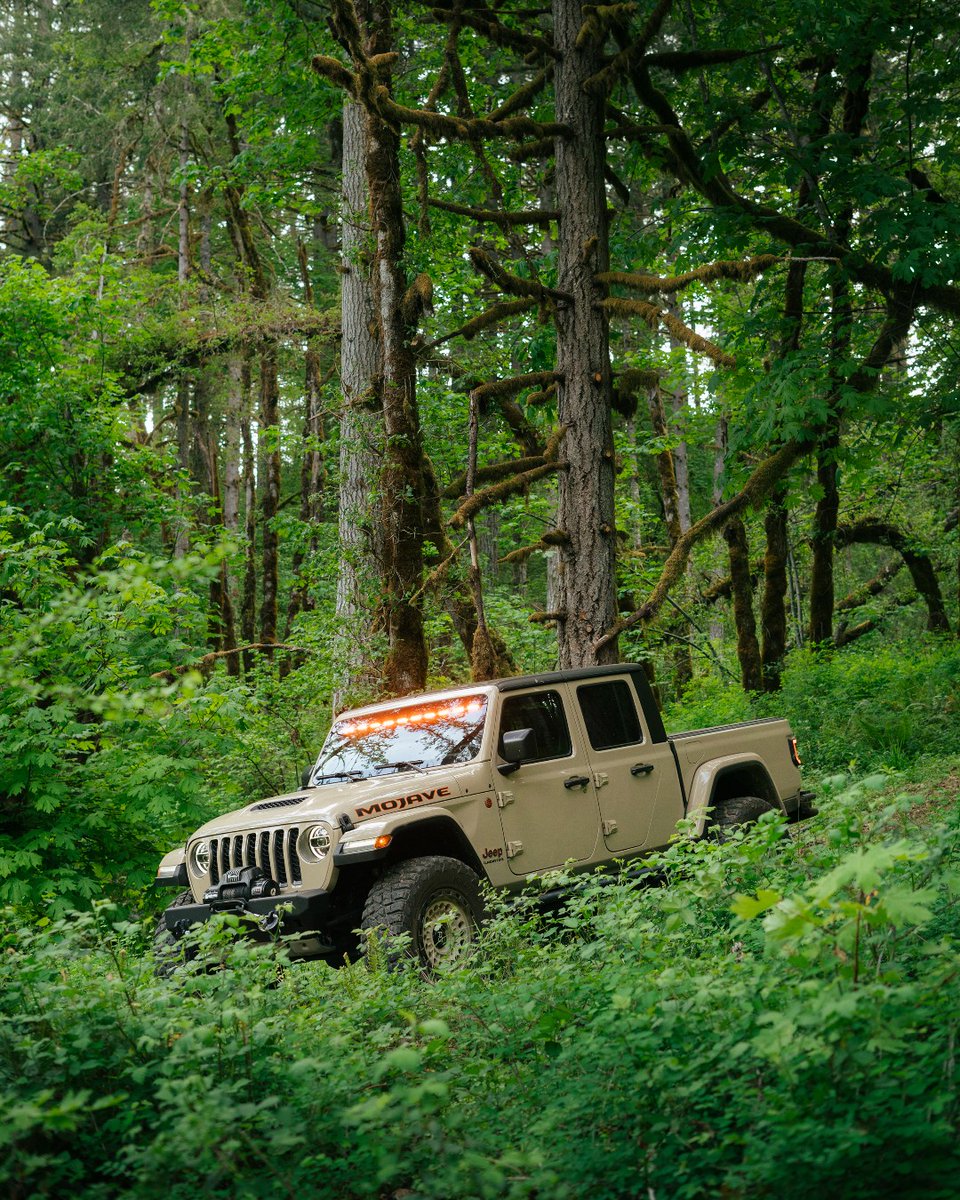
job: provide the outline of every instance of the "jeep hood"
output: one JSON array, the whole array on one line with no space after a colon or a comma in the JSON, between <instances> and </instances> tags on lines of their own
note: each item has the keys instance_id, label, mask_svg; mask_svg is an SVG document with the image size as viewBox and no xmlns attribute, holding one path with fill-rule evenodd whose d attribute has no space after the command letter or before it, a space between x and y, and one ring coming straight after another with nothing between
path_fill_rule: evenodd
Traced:
<instances>
[{"instance_id":1,"label":"jeep hood","mask_svg":"<svg viewBox=\"0 0 960 1200\"><path fill-rule=\"evenodd\" d=\"M457 772L445 769L403 771L377 778L312 787L258 800L246 807L212 819L197 829L189 840L204 836L214 837L244 831L323 820L336 827L341 814L346 814L355 825L385 812L406 807L410 800L419 803L462 796L465 792ZM446 789L443 796L436 795L440 788ZM380 805L389 806L380 811Z\"/></svg>"}]
</instances>

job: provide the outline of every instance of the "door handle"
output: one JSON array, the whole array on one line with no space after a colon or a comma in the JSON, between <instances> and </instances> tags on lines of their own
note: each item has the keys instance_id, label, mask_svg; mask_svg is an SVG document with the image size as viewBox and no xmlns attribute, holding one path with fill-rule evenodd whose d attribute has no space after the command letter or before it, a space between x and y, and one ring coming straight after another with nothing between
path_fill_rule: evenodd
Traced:
<instances>
[{"instance_id":1,"label":"door handle","mask_svg":"<svg viewBox=\"0 0 960 1200\"><path fill-rule=\"evenodd\" d=\"M586 787L590 782L590 778L586 776L574 776L564 780L564 787L567 789L572 789L578 787Z\"/></svg>"},{"instance_id":2,"label":"door handle","mask_svg":"<svg viewBox=\"0 0 960 1200\"><path fill-rule=\"evenodd\" d=\"M648 775L655 769L655 764L649 763L636 763L631 769L631 775L635 776Z\"/></svg>"}]
</instances>

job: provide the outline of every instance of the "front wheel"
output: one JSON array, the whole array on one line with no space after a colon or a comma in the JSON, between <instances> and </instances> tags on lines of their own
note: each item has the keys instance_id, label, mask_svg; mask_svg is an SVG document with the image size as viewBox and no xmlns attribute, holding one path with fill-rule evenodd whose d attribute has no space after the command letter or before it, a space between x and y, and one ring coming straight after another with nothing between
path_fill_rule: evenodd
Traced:
<instances>
[{"instance_id":1,"label":"front wheel","mask_svg":"<svg viewBox=\"0 0 960 1200\"><path fill-rule=\"evenodd\" d=\"M161 914L156 927L153 940L154 950L155 974L161 978L169 978L185 960L184 949L180 942L167 927L163 913ZM192 893L188 890L179 894L167 908L174 908L184 907L195 903Z\"/></svg>"},{"instance_id":2,"label":"front wheel","mask_svg":"<svg viewBox=\"0 0 960 1200\"><path fill-rule=\"evenodd\" d=\"M459 860L443 856L429 856L406 860L390 868L371 888L364 907L361 928L365 931L380 931L393 936L408 934L410 938L410 953L430 972L460 963L467 955L485 915L479 876Z\"/></svg>"}]
</instances>

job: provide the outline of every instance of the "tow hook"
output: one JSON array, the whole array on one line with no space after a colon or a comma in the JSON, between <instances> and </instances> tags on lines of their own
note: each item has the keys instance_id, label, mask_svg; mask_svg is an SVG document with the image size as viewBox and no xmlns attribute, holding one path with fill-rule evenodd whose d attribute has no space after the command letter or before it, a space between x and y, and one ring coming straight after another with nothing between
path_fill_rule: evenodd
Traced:
<instances>
[{"instance_id":1,"label":"tow hook","mask_svg":"<svg viewBox=\"0 0 960 1200\"><path fill-rule=\"evenodd\" d=\"M272 933L277 930L280 924L280 918L279 913L275 910L271 910L263 915L258 923L259 930L265 933Z\"/></svg>"}]
</instances>

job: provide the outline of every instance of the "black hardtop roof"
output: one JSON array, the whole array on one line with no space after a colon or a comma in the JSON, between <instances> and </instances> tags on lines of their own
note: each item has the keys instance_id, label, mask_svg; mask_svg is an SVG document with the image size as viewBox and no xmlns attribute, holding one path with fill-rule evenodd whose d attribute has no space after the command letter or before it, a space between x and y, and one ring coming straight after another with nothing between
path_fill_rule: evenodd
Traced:
<instances>
[{"instance_id":1,"label":"black hardtop roof","mask_svg":"<svg viewBox=\"0 0 960 1200\"><path fill-rule=\"evenodd\" d=\"M621 663L598 666L563 670L552 672L487 681L503 692L517 690L529 687L546 685L552 683L575 682L595 678L628 673L638 673L646 678L642 665L634 663Z\"/></svg>"}]
</instances>

